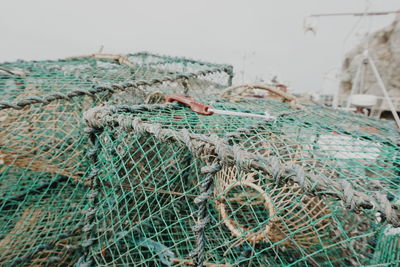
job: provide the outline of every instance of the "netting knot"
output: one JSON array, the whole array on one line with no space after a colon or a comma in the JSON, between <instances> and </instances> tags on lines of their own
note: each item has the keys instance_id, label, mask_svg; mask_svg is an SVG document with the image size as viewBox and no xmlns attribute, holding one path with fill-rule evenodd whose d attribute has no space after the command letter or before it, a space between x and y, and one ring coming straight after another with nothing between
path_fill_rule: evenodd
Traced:
<instances>
[{"instance_id":1,"label":"netting knot","mask_svg":"<svg viewBox=\"0 0 400 267\"><path fill-rule=\"evenodd\" d=\"M102 127L103 123L103 121L106 116L111 114L111 112L110 108L106 107L96 107L91 109L90 109L84 113L84 120L87 126L93 128L97 129Z\"/></svg>"},{"instance_id":2,"label":"netting knot","mask_svg":"<svg viewBox=\"0 0 400 267\"><path fill-rule=\"evenodd\" d=\"M79 258L78 262L76 263L76 267L88 267L92 266L92 260L88 260L85 256L81 256L83 257Z\"/></svg>"},{"instance_id":3,"label":"netting knot","mask_svg":"<svg viewBox=\"0 0 400 267\"><path fill-rule=\"evenodd\" d=\"M339 181L342 186L344 196L345 200L346 206L352 210L354 210L356 206L356 203L354 199L354 191L352 187L351 183L345 180L341 180Z\"/></svg>"},{"instance_id":4,"label":"netting knot","mask_svg":"<svg viewBox=\"0 0 400 267\"><path fill-rule=\"evenodd\" d=\"M232 146L232 151L234 159L236 165L243 169L249 169L252 163L252 161L248 156L246 152L242 150L239 146L235 145Z\"/></svg>"},{"instance_id":5,"label":"netting knot","mask_svg":"<svg viewBox=\"0 0 400 267\"><path fill-rule=\"evenodd\" d=\"M209 173L213 174L221 170L221 165L217 164L215 164L211 165L204 166L201 168L201 172L204 174L208 174Z\"/></svg>"},{"instance_id":6,"label":"netting knot","mask_svg":"<svg viewBox=\"0 0 400 267\"><path fill-rule=\"evenodd\" d=\"M391 222L394 221L396 221L396 216L393 211L392 205L385 195L381 193L377 193L376 196L376 198L381 207L382 207L384 215L385 215L387 220Z\"/></svg>"},{"instance_id":7,"label":"netting knot","mask_svg":"<svg viewBox=\"0 0 400 267\"><path fill-rule=\"evenodd\" d=\"M274 180L276 184L280 184L280 182L282 175L281 176L282 172L281 165L278 158L274 157L271 157L270 160L270 164L272 169L271 172L272 170L271 176L272 174L272 179Z\"/></svg>"},{"instance_id":8,"label":"netting knot","mask_svg":"<svg viewBox=\"0 0 400 267\"><path fill-rule=\"evenodd\" d=\"M207 216L201 219L196 222L196 226L195 224L192 228L193 231L197 233L203 231L206 226L210 221L210 216Z\"/></svg>"}]
</instances>

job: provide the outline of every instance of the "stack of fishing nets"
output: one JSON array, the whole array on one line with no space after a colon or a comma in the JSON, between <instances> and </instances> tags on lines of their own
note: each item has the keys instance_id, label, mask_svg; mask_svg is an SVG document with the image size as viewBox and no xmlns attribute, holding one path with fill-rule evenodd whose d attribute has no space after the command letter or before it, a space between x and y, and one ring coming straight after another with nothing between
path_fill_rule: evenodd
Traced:
<instances>
[{"instance_id":1,"label":"stack of fishing nets","mask_svg":"<svg viewBox=\"0 0 400 267\"><path fill-rule=\"evenodd\" d=\"M138 265L153 266L340 266L378 264L397 266L400 262L399 233L400 210L399 135L393 124L319 106L300 104L293 96L283 93L276 99L255 99L240 93L225 92L224 97L197 99L226 114L201 115L195 112L206 113L211 108L188 101L192 107L175 102L136 106L118 105L93 108L86 113L85 117L93 147L90 154L92 160L91 173L85 182L91 189L85 209L85 244L84 255L80 260L80 264L134 266ZM238 117L234 112L248 113ZM231 101L230 95L240 96ZM246 87L247 92L255 87Z\"/></svg>"},{"instance_id":2,"label":"stack of fishing nets","mask_svg":"<svg viewBox=\"0 0 400 267\"><path fill-rule=\"evenodd\" d=\"M205 93L204 89L216 92L231 82L232 70L230 66L213 64L184 59L154 55L146 53L123 55L96 54L54 61L20 61L0 64L0 232L0 265L56 265L71 264L79 258L82 228L82 211L87 203L87 188L84 184L85 173L88 166L85 156L88 141L84 132L83 112L92 107L112 103L122 103L136 104L153 102L171 91L196 95Z\"/></svg>"}]
</instances>

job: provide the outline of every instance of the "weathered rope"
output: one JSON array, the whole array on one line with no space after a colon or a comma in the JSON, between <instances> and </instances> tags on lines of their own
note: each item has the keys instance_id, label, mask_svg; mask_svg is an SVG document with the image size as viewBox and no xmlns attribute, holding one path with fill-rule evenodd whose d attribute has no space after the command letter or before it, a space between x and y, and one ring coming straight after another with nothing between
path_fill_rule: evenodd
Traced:
<instances>
[{"instance_id":1,"label":"weathered rope","mask_svg":"<svg viewBox=\"0 0 400 267\"><path fill-rule=\"evenodd\" d=\"M208 212L208 199L212 196L214 188L214 176L222 167L218 164L213 164L202 168L201 171L205 175L205 179L201 182L200 189L200 195L196 197L194 201L198 206L197 216L197 220L196 224L193 228L193 230L196 234L196 246L195 250L191 254L194 259L194 266L201 267L204 265L205 259L204 252L205 254L205 248L206 238L205 229L210 220L210 216Z\"/></svg>"},{"instance_id":2,"label":"weathered rope","mask_svg":"<svg viewBox=\"0 0 400 267\"><path fill-rule=\"evenodd\" d=\"M267 91L283 98L290 103L291 106L296 109L304 109L305 107L299 103L298 104L298 99L293 95L291 94L270 86L260 85L254 84L256 85L248 84L240 84L242 85L238 85L226 88L220 95L222 97L230 97L234 96L236 97L240 97L247 91L253 89L257 89ZM230 95L230 93L240 88L244 88L238 94Z\"/></svg>"},{"instance_id":3,"label":"weathered rope","mask_svg":"<svg viewBox=\"0 0 400 267\"><path fill-rule=\"evenodd\" d=\"M92 128L87 130L89 134L89 138L93 146L91 150L88 152L87 156L92 163L92 168L91 172L85 180L85 185L91 189L87 196L88 198L88 209L84 210L85 220L85 224L83 230L85 237L85 241L81 245L84 251L84 255L80 258L77 264L78 267L87 267L92 265L93 261L90 255L90 247L94 244L95 240L95 221L97 213L97 206L99 191L98 186L99 188L98 174L99 170L98 165L98 155L101 149L101 146L99 141L98 136L102 132L102 128Z\"/></svg>"},{"instance_id":4,"label":"weathered rope","mask_svg":"<svg viewBox=\"0 0 400 267\"><path fill-rule=\"evenodd\" d=\"M18 69L7 69L0 67L0 74L16 75L17 76L24 77L26 76L26 72L23 71Z\"/></svg>"},{"instance_id":5,"label":"weathered rope","mask_svg":"<svg viewBox=\"0 0 400 267\"><path fill-rule=\"evenodd\" d=\"M159 109L172 108L179 106L177 103L163 103L161 104L154 104L150 105L146 104L136 105L117 105L106 107L95 107L85 112L84 116L84 120L86 124L89 128L86 130L90 133L93 131L99 131L104 125L97 122L101 122L103 117L111 114L122 113L120 112L132 113L132 114L143 111L150 111Z\"/></svg>"},{"instance_id":6,"label":"weathered rope","mask_svg":"<svg viewBox=\"0 0 400 267\"><path fill-rule=\"evenodd\" d=\"M185 129L177 131L170 129L164 129L160 124L151 124L142 122L139 118L131 115L113 114L110 108L97 108L91 110L85 114L85 121L89 127L101 128L106 126L117 127L142 135L152 135L161 141L167 141L167 140L185 145L194 156L207 163L216 162L223 166L237 166L247 171L256 170L272 176L275 172L274 179L279 182L284 182L289 179L298 184L307 194L321 194L330 195L344 201L348 207L355 209L374 209L379 211L384 214L389 222L396 226L400 224L400 210L395 204L384 198L378 193L372 193L368 195L364 192L358 191L353 188L349 182L343 182L323 176L304 172L301 166L289 163L283 164L278 162L275 157L270 157L266 158L256 154L244 151L238 147L227 145L224 140L215 136L210 137L205 135L192 133Z\"/></svg>"}]
</instances>

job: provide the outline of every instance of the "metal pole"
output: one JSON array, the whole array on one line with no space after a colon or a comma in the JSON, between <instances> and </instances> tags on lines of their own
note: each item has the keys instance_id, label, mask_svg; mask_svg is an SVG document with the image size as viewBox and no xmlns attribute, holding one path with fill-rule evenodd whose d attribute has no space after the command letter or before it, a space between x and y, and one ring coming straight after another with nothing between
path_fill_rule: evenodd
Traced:
<instances>
[{"instance_id":1,"label":"metal pole","mask_svg":"<svg viewBox=\"0 0 400 267\"><path fill-rule=\"evenodd\" d=\"M373 16L384 15L400 13L400 10L396 10L398 11L392 11L374 12L365 12L347 13L328 13L316 14L310 15L310 17L314 17L339 16Z\"/></svg>"},{"instance_id":2,"label":"metal pole","mask_svg":"<svg viewBox=\"0 0 400 267\"><path fill-rule=\"evenodd\" d=\"M379 85L382 90L386 100L388 103L394 118L396 122L398 127L400 128L400 119L387 91L383 81L372 58L368 54L368 59L374 74L376 77L377 81Z\"/></svg>"}]
</instances>

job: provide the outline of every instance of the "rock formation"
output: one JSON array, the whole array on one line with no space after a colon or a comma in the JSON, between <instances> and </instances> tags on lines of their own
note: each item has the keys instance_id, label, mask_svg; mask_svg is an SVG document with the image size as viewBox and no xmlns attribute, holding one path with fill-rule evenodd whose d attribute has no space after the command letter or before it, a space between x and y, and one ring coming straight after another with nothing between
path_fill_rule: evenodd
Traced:
<instances>
[{"instance_id":1,"label":"rock formation","mask_svg":"<svg viewBox=\"0 0 400 267\"><path fill-rule=\"evenodd\" d=\"M358 45L348 53L343 63L341 79L340 84L339 99L343 100L347 98L355 81L357 69L363 60L363 55L365 48L366 42L368 42L368 50L376 65L391 97L400 97L400 15L398 15L392 24L369 35L369 37ZM380 88L369 64L367 63L366 65L362 89L362 93L380 96L384 96ZM388 109L385 104L384 109Z\"/></svg>"}]
</instances>

